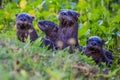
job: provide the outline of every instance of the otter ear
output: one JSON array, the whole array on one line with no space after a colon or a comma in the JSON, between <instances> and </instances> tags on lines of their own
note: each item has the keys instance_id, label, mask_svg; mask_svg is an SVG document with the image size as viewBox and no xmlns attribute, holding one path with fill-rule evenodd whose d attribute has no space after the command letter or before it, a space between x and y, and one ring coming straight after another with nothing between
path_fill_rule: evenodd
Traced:
<instances>
[{"instance_id":1,"label":"otter ear","mask_svg":"<svg viewBox=\"0 0 120 80\"><path fill-rule=\"evenodd\" d=\"M105 44L105 40L102 39L102 44Z\"/></svg>"},{"instance_id":2,"label":"otter ear","mask_svg":"<svg viewBox=\"0 0 120 80\"><path fill-rule=\"evenodd\" d=\"M87 37L87 41L89 38L90 37Z\"/></svg>"},{"instance_id":3,"label":"otter ear","mask_svg":"<svg viewBox=\"0 0 120 80\"><path fill-rule=\"evenodd\" d=\"M65 10L63 9L61 9L57 12L59 13Z\"/></svg>"},{"instance_id":4,"label":"otter ear","mask_svg":"<svg viewBox=\"0 0 120 80\"><path fill-rule=\"evenodd\" d=\"M16 18L18 15L19 14L16 14Z\"/></svg>"},{"instance_id":5,"label":"otter ear","mask_svg":"<svg viewBox=\"0 0 120 80\"><path fill-rule=\"evenodd\" d=\"M62 11L63 10L59 10L58 13Z\"/></svg>"},{"instance_id":6,"label":"otter ear","mask_svg":"<svg viewBox=\"0 0 120 80\"><path fill-rule=\"evenodd\" d=\"M81 14L77 13L77 17L81 16L79 15Z\"/></svg>"},{"instance_id":7,"label":"otter ear","mask_svg":"<svg viewBox=\"0 0 120 80\"><path fill-rule=\"evenodd\" d=\"M88 40L89 38L87 36L86 43L87 44L88 44Z\"/></svg>"},{"instance_id":8,"label":"otter ear","mask_svg":"<svg viewBox=\"0 0 120 80\"><path fill-rule=\"evenodd\" d=\"M33 21L35 17L33 16L31 16L31 17Z\"/></svg>"}]
</instances>

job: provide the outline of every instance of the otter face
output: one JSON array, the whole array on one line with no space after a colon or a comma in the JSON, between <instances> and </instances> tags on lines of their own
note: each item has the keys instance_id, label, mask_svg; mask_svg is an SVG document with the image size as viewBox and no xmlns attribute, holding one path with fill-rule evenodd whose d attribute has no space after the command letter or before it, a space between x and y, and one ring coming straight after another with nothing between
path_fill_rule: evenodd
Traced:
<instances>
[{"instance_id":1,"label":"otter face","mask_svg":"<svg viewBox=\"0 0 120 80\"><path fill-rule=\"evenodd\" d=\"M92 36L88 38L86 44L85 53L87 56L91 56L95 61L97 63L101 62L103 58L103 53L102 55L103 51L103 46L104 42L100 37L96 36Z\"/></svg>"},{"instance_id":2,"label":"otter face","mask_svg":"<svg viewBox=\"0 0 120 80\"><path fill-rule=\"evenodd\" d=\"M60 10L58 14L58 18L61 23L61 24L65 25L69 25L70 26L74 24L74 23L78 21L79 14L77 12L70 10Z\"/></svg>"},{"instance_id":3,"label":"otter face","mask_svg":"<svg viewBox=\"0 0 120 80\"><path fill-rule=\"evenodd\" d=\"M90 50L101 50L103 46L104 42L100 37L94 36L92 36L88 38L87 41L87 48Z\"/></svg>"},{"instance_id":4,"label":"otter face","mask_svg":"<svg viewBox=\"0 0 120 80\"><path fill-rule=\"evenodd\" d=\"M102 47L104 42L103 41L100 37L96 36L92 36L88 38L87 41L87 45L94 46L101 46Z\"/></svg>"},{"instance_id":5,"label":"otter face","mask_svg":"<svg viewBox=\"0 0 120 80\"><path fill-rule=\"evenodd\" d=\"M53 22L45 20L40 20L42 21L38 21L38 26L42 32L43 31L46 35L52 35L53 33L57 33L58 29L58 26Z\"/></svg>"},{"instance_id":6,"label":"otter face","mask_svg":"<svg viewBox=\"0 0 120 80\"><path fill-rule=\"evenodd\" d=\"M25 29L29 29L29 28L32 24L32 22L34 18L34 17L26 13L19 13L21 14L16 14L16 24L18 25L17 28L20 29L24 30Z\"/></svg>"}]
</instances>

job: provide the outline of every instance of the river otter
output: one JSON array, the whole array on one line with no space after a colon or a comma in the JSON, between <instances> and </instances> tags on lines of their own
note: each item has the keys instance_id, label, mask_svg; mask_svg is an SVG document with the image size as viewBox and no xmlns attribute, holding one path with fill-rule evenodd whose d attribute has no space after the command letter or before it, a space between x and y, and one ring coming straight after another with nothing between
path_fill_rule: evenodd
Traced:
<instances>
[{"instance_id":1,"label":"river otter","mask_svg":"<svg viewBox=\"0 0 120 80\"><path fill-rule=\"evenodd\" d=\"M99 37L97 36L92 36L88 38L86 44L84 51L85 55L90 56L91 56L96 63L99 64L102 62L106 62L107 65L111 64L113 62L113 58L111 53L103 48L104 41Z\"/></svg>"},{"instance_id":2,"label":"river otter","mask_svg":"<svg viewBox=\"0 0 120 80\"><path fill-rule=\"evenodd\" d=\"M58 35L56 42L56 43L58 47L59 48L63 49L69 46L70 47L69 51L71 54L74 50L72 49L75 47L77 47L81 52L82 48L83 47L79 46L78 39L78 20L79 14L76 12L72 10L60 10L60 12L58 14L59 23L59 27L57 37ZM62 44L63 45L59 47L59 44L57 43L61 42Z\"/></svg>"},{"instance_id":3,"label":"river otter","mask_svg":"<svg viewBox=\"0 0 120 80\"><path fill-rule=\"evenodd\" d=\"M34 18L34 17L29 14L25 13L18 13L20 14L16 14L16 22L17 32L17 36L20 41L25 42L25 41L28 37L29 36L30 36L30 40L33 41L37 39L38 37L38 36L32 24L32 22Z\"/></svg>"},{"instance_id":4,"label":"river otter","mask_svg":"<svg viewBox=\"0 0 120 80\"><path fill-rule=\"evenodd\" d=\"M39 29L45 33L45 37L43 38L42 39L42 45L48 46L48 49L51 49L56 48L55 43L57 37L58 25L51 21L45 20L40 20L39 22L38 20L38 25Z\"/></svg>"}]
</instances>

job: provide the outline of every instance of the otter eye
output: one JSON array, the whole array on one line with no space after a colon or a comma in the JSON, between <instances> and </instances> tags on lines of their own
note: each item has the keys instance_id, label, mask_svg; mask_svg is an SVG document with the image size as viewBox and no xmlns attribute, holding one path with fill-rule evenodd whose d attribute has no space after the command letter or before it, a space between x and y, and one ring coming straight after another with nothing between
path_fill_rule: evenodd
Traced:
<instances>
[{"instance_id":1,"label":"otter eye","mask_svg":"<svg viewBox=\"0 0 120 80\"><path fill-rule=\"evenodd\" d=\"M97 43L101 44L100 40L99 42L98 40Z\"/></svg>"},{"instance_id":2,"label":"otter eye","mask_svg":"<svg viewBox=\"0 0 120 80\"><path fill-rule=\"evenodd\" d=\"M60 13L63 15L66 15L66 13L64 12Z\"/></svg>"},{"instance_id":3,"label":"otter eye","mask_svg":"<svg viewBox=\"0 0 120 80\"><path fill-rule=\"evenodd\" d=\"M31 20L31 17L27 17L28 20Z\"/></svg>"}]
</instances>

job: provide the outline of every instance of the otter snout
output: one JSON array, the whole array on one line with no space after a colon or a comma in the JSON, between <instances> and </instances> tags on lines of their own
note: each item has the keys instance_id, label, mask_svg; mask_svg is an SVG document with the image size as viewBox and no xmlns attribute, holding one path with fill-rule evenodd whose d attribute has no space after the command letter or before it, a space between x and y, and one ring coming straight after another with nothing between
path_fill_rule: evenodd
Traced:
<instances>
[{"instance_id":1,"label":"otter snout","mask_svg":"<svg viewBox=\"0 0 120 80\"><path fill-rule=\"evenodd\" d=\"M98 44L95 42L96 41L92 42L91 43L92 46L96 46Z\"/></svg>"}]
</instances>

